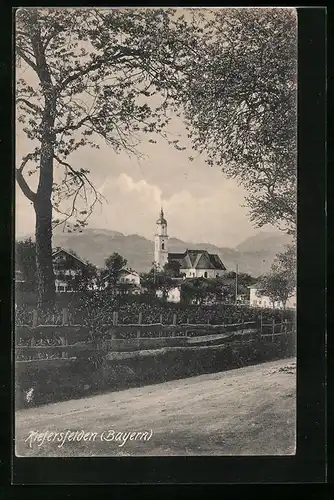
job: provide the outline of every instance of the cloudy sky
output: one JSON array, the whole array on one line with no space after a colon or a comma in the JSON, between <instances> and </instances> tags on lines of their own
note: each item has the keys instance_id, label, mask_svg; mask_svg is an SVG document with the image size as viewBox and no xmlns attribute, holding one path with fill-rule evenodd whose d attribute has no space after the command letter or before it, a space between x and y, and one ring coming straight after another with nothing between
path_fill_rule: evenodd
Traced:
<instances>
[{"instance_id":1,"label":"cloudy sky","mask_svg":"<svg viewBox=\"0 0 334 500\"><path fill-rule=\"evenodd\" d=\"M102 143L100 150L86 148L79 150L68 160L74 167L91 170L90 178L106 201L96 207L89 221L89 227L114 230L129 234L135 233L152 239L155 231L155 222L162 204L167 219L169 235L191 242L208 242L221 246L233 247L258 231L249 221L246 208L241 207L244 201L245 192L235 181L226 179L217 167L208 167L203 157L199 157L192 151L181 119L174 116L168 131L176 138L180 138L187 150L179 151L163 139L158 139L157 145L148 142L149 137L143 136L140 148L143 158L128 157L126 153L117 154L110 148ZM31 205L17 186L16 195L16 236L34 234L35 215ZM18 127L16 133L16 154L18 165L23 155L31 151L31 143ZM16 75L28 79L26 70L23 66ZM32 176L26 179L33 188L36 184L36 179ZM195 156L193 163L189 161L188 156ZM263 229L273 231L272 226Z\"/></svg>"},{"instance_id":2,"label":"cloudy sky","mask_svg":"<svg viewBox=\"0 0 334 500\"><path fill-rule=\"evenodd\" d=\"M108 146L102 146L99 150L84 148L71 157L73 166L91 170L91 179L105 199L102 205L96 205L88 227L116 230L128 234L137 233L152 240L155 229L155 222L162 204L168 223L169 234L191 242L208 242L222 246L234 246L259 230L251 225L247 216L247 209L242 207L245 193L234 180L227 180L219 169L207 166L203 158L197 157L192 163L187 160L192 151L177 151L161 138L156 145L149 143L144 137L140 150L145 155L143 159L130 158L125 154L116 154ZM16 232L18 236L34 233L35 216L31 204L17 187L16 202ZM18 133L17 142L17 154L18 158L28 151L28 142ZM35 186L34 178L28 178L31 186ZM183 127L181 120L178 126L181 135ZM266 229L272 231L272 226Z\"/></svg>"}]
</instances>

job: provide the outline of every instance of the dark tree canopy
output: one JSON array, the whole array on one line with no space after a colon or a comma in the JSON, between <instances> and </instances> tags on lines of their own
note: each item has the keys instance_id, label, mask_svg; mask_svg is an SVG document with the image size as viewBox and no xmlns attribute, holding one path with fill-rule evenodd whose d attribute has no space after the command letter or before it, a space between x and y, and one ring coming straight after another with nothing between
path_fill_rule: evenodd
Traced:
<instances>
[{"instance_id":1,"label":"dark tree canopy","mask_svg":"<svg viewBox=\"0 0 334 500\"><path fill-rule=\"evenodd\" d=\"M197 53L188 69L187 84L184 88L183 100L189 135L196 150L206 155L208 165L219 165L225 174L238 180L248 191L247 204L250 209L251 220L259 226L269 223L288 231L294 231L296 222L297 114L297 15L295 9L272 8L262 9L216 9L209 20L205 16L205 11L198 14L204 27L201 45L197 49Z\"/></svg>"},{"instance_id":2,"label":"dark tree canopy","mask_svg":"<svg viewBox=\"0 0 334 500\"><path fill-rule=\"evenodd\" d=\"M127 264L127 260L123 256L116 252L115 252L105 260L105 264L106 274L110 283L109 284L113 287L115 287L120 277L122 271Z\"/></svg>"},{"instance_id":3,"label":"dark tree canopy","mask_svg":"<svg viewBox=\"0 0 334 500\"><path fill-rule=\"evenodd\" d=\"M15 268L21 272L27 285L33 288L36 286L36 255L35 244L30 237L24 240L20 240L15 242Z\"/></svg>"}]
</instances>

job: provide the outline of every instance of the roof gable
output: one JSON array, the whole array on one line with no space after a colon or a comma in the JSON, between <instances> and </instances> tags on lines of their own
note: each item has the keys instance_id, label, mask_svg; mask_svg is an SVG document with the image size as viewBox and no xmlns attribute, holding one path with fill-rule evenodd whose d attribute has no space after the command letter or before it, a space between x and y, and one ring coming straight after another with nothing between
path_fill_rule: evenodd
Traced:
<instances>
[{"instance_id":1,"label":"roof gable","mask_svg":"<svg viewBox=\"0 0 334 500\"><path fill-rule=\"evenodd\" d=\"M225 266L218 255L216 254L209 254L209 257L212 264L215 269L224 270L226 270L226 268Z\"/></svg>"},{"instance_id":2,"label":"roof gable","mask_svg":"<svg viewBox=\"0 0 334 500\"><path fill-rule=\"evenodd\" d=\"M126 268L120 271L120 274L125 275L130 275L139 276L138 272L134 270Z\"/></svg>"},{"instance_id":3,"label":"roof gable","mask_svg":"<svg viewBox=\"0 0 334 500\"><path fill-rule=\"evenodd\" d=\"M68 250L62 249L58 249L52 253L52 258L53 258L57 255L62 254L62 253L81 263L82 265L87 266L87 263L86 263L76 256L67 251Z\"/></svg>"},{"instance_id":4,"label":"roof gable","mask_svg":"<svg viewBox=\"0 0 334 500\"><path fill-rule=\"evenodd\" d=\"M208 252L204 251L203 253L198 256L194 264L194 268L197 269L211 269L214 267L213 266L210 260Z\"/></svg>"}]
</instances>

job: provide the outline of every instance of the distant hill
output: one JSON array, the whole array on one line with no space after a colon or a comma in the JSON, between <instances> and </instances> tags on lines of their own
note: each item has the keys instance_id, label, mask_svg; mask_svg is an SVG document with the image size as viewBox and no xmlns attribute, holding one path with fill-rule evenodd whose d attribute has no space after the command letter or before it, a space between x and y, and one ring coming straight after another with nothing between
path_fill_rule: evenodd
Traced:
<instances>
[{"instance_id":1,"label":"distant hill","mask_svg":"<svg viewBox=\"0 0 334 500\"><path fill-rule=\"evenodd\" d=\"M242 252L257 252L261 251L265 248L269 248L276 253L283 251L285 245L291 243L292 237L283 233L269 232L260 231L255 235L248 238L243 242L236 247L237 251Z\"/></svg>"},{"instance_id":2,"label":"distant hill","mask_svg":"<svg viewBox=\"0 0 334 500\"><path fill-rule=\"evenodd\" d=\"M140 272L149 270L154 259L153 248L153 242L137 234L127 235L116 231L86 228L80 233L70 233L56 232L53 236L53 247L60 246L66 249L72 249L81 257L100 267L104 266L104 260L114 252L118 252L128 260L128 265ZM169 241L169 248L171 252L178 252L188 249L204 249L212 253L217 253L220 257L228 270L234 270L238 262L240 272L246 272L256 277L268 270L276 254L284 249L284 245L290 242L291 238L284 234L259 232L258 234L247 239L235 248L221 248L209 243L193 244L171 237Z\"/></svg>"}]
</instances>

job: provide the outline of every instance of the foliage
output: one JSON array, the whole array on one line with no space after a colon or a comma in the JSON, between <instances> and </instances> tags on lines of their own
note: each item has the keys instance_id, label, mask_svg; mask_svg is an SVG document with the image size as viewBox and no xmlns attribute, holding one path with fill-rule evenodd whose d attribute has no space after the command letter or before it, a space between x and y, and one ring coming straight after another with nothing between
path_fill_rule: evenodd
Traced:
<instances>
[{"instance_id":1,"label":"foliage","mask_svg":"<svg viewBox=\"0 0 334 500\"><path fill-rule=\"evenodd\" d=\"M156 291L157 289L155 275L156 271L155 267L152 267L149 272L140 274L141 285L144 292L146 292L149 296L154 297L155 297Z\"/></svg>"},{"instance_id":2,"label":"foliage","mask_svg":"<svg viewBox=\"0 0 334 500\"><path fill-rule=\"evenodd\" d=\"M297 137L296 125L297 73L297 18L295 9L278 8L252 9L229 9L215 9L209 19L204 10L196 15L204 28L201 42L187 70L187 85L183 86L182 102L184 103L189 135L196 151L205 154L209 165L218 165L228 177L236 178L248 191L247 203L250 209L250 219L260 227L268 223L276 225L289 232L294 232L296 221L296 191Z\"/></svg>"},{"instance_id":3,"label":"foliage","mask_svg":"<svg viewBox=\"0 0 334 500\"><path fill-rule=\"evenodd\" d=\"M228 301L235 292L235 285L231 282L220 278L208 279L200 277L201 278L187 279L182 283L181 290L181 299L186 303L195 303L201 305L209 303Z\"/></svg>"},{"instance_id":4,"label":"foliage","mask_svg":"<svg viewBox=\"0 0 334 500\"><path fill-rule=\"evenodd\" d=\"M165 274L170 276L171 277L176 278L181 276L180 274L180 270L181 266L180 262L174 260L171 261L166 263L164 267L164 270Z\"/></svg>"},{"instance_id":5,"label":"foliage","mask_svg":"<svg viewBox=\"0 0 334 500\"><path fill-rule=\"evenodd\" d=\"M35 244L30 237L26 239L15 242L15 265L22 273L24 278L27 285L33 289L35 288L36 284L36 253Z\"/></svg>"},{"instance_id":6,"label":"foliage","mask_svg":"<svg viewBox=\"0 0 334 500\"><path fill-rule=\"evenodd\" d=\"M238 272L237 280L238 288L238 295L244 295L248 297L249 295L249 291L248 287L254 284L258 280L247 273ZM236 272L232 271L231 272L225 273L223 279L223 281L225 281L229 282L231 287L232 287L232 283L234 283L234 295L235 293Z\"/></svg>"},{"instance_id":7,"label":"foliage","mask_svg":"<svg viewBox=\"0 0 334 500\"><path fill-rule=\"evenodd\" d=\"M164 269L160 269L154 264L150 271L147 273L141 273L141 284L144 290L146 290L149 295L154 296L159 289L162 293L163 298L165 301L168 295L168 291L175 285L175 281L173 279L176 271L174 267L167 264L165 265Z\"/></svg>"},{"instance_id":8,"label":"foliage","mask_svg":"<svg viewBox=\"0 0 334 500\"><path fill-rule=\"evenodd\" d=\"M230 322L251 321L259 321L259 316L263 315L263 322L269 322L274 318L277 322L282 318L292 322L295 314L292 310L278 311L270 308L261 310L257 308L225 303L204 304L200 305L181 303L177 304L151 300L144 302L142 296L120 296L114 297L110 294L94 291L83 294L62 294L56 298L59 306L50 311L50 315L45 317L39 315L41 324L52 324L52 315L59 319L61 325L62 313L62 307L68 307L69 315L72 324L81 324L90 310L98 312L101 308L110 307L105 313L107 322L111 323L113 311L119 311L119 323L132 324L138 321L139 313L142 314L143 323L156 323L160 321L160 315L162 315L164 324L172 324L173 314L177 314L177 323L186 323L188 318L190 323L201 323L222 324ZM16 324L31 324L33 305L20 303L15 311Z\"/></svg>"},{"instance_id":9,"label":"foliage","mask_svg":"<svg viewBox=\"0 0 334 500\"><path fill-rule=\"evenodd\" d=\"M278 254L272 264L270 272L262 276L258 282L259 288L259 293L260 293L269 297L273 304L276 302L282 302L284 307L289 297L290 297L295 293L296 287L296 253L293 245L287 245L286 251Z\"/></svg>"},{"instance_id":10,"label":"foliage","mask_svg":"<svg viewBox=\"0 0 334 500\"><path fill-rule=\"evenodd\" d=\"M106 274L108 278L108 287L115 288L120 277L122 269L126 266L127 260L117 252L115 252L105 260L105 264Z\"/></svg>"}]
</instances>

